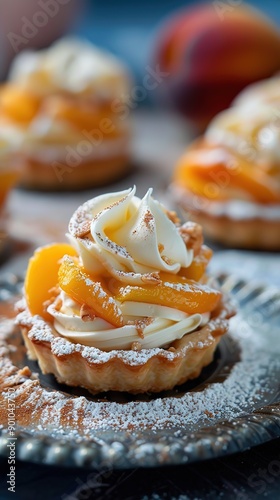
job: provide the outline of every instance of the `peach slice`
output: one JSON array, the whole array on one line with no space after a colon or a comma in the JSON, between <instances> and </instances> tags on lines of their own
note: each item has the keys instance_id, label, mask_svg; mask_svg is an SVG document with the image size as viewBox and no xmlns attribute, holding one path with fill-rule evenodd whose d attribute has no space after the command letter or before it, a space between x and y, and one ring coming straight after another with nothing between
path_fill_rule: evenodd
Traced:
<instances>
[{"instance_id":1,"label":"peach slice","mask_svg":"<svg viewBox=\"0 0 280 500\"><path fill-rule=\"evenodd\" d=\"M192 280L187 279L182 276L161 273L162 282L156 285L136 286L132 285L124 286L122 283L112 280L111 285L114 291L116 300L123 302L128 301L145 302L175 308L185 312L189 314L209 312L215 309L221 297L221 293L204 285L197 283Z\"/></svg>"},{"instance_id":2,"label":"peach slice","mask_svg":"<svg viewBox=\"0 0 280 500\"><path fill-rule=\"evenodd\" d=\"M207 152L215 151L215 147L202 142L197 144L195 148L189 149L179 162L175 174L175 181L200 196L213 199L226 200L230 195L230 190L235 189L245 190L253 196L255 200L261 203L280 203L280 194L275 185L274 180L261 169L257 165L253 165L232 152L227 148L223 148L228 162L231 158L238 167L237 171L232 171L225 161L210 161Z\"/></svg>"},{"instance_id":3,"label":"peach slice","mask_svg":"<svg viewBox=\"0 0 280 500\"><path fill-rule=\"evenodd\" d=\"M106 291L106 285L101 277L97 276L93 277L85 272L71 257L65 256L59 269L58 275L60 288L81 305L85 304L95 311L97 316L107 321L117 327L123 326L123 319L122 314L118 307L116 302L112 296Z\"/></svg>"},{"instance_id":4,"label":"peach slice","mask_svg":"<svg viewBox=\"0 0 280 500\"><path fill-rule=\"evenodd\" d=\"M28 307L32 315L39 315L48 321L52 321L52 317L47 312L44 303L50 299L52 294L50 290L58 284L58 272L60 265L60 261L65 254L76 255L74 248L68 244L64 243L55 243L50 245L38 248L29 261L24 285L25 289L25 295Z\"/></svg>"},{"instance_id":5,"label":"peach slice","mask_svg":"<svg viewBox=\"0 0 280 500\"><path fill-rule=\"evenodd\" d=\"M208 264L211 258L213 253L211 249L204 244L201 248L200 252L193 260L191 264L188 268L180 268L179 275L192 280L196 281L196 282L200 280L204 274Z\"/></svg>"},{"instance_id":6,"label":"peach slice","mask_svg":"<svg viewBox=\"0 0 280 500\"><path fill-rule=\"evenodd\" d=\"M31 94L27 93L23 90L17 88L10 85L6 85L1 89L0 94L0 106L1 112L5 115L10 119L15 121L19 123L27 123L33 119L36 114L38 110L40 105L40 101L38 97Z\"/></svg>"},{"instance_id":7,"label":"peach slice","mask_svg":"<svg viewBox=\"0 0 280 500\"><path fill-rule=\"evenodd\" d=\"M54 96L56 97L50 96L45 104L44 111L54 119L57 120L63 120L68 122L76 128L82 131L83 129L90 130L95 127L101 128L105 127L106 136L110 137L114 137L118 135L117 126L111 112L109 108L100 108L93 104L81 104L77 105L76 101L70 99ZM105 117L111 117L108 119Z\"/></svg>"}]
</instances>

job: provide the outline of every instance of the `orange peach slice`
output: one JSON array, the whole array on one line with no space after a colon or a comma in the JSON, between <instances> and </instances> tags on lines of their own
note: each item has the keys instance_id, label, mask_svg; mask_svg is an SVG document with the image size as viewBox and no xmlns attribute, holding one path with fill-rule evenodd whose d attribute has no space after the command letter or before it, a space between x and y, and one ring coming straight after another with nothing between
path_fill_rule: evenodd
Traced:
<instances>
[{"instance_id":1,"label":"orange peach slice","mask_svg":"<svg viewBox=\"0 0 280 500\"><path fill-rule=\"evenodd\" d=\"M91 308L96 314L99 317L118 327L123 326L123 319L122 314L118 307L116 302L110 294L106 290L106 286L101 277L93 277L89 275L82 269L75 262L71 257L65 256L59 269L58 277L60 288L66 292L69 296L81 305L85 304Z\"/></svg>"},{"instance_id":2,"label":"orange peach slice","mask_svg":"<svg viewBox=\"0 0 280 500\"><path fill-rule=\"evenodd\" d=\"M33 119L37 112L40 104L40 100L35 96L29 94L22 90L9 85L5 85L2 89L0 93L0 111L10 119L15 121L19 123L27 123Z\"/></svg>"},{"instance_id":3,"label":"orange peach slice","mask_svg":"<svg viewBox=\"0 0 280 500\"><path fill-rule=\"evenodd\" d=\"M116 121L110 110L105 108L100 108L94 105L82 104L77 105L76 101L69 99L64 99L60 97L49 97L43 110L55 120L62 120L70 123L71 125L80 130L90 130L95 127L100 128L102 132L106 132L106 137L114 137L118 135L118 131Z\"/></svg>"},{"instance_id":4,"label":"orange peach slice","mask_svg":"<svg viewBox=\"0 0 280 500\"><path fill-rule=\"evenodd\" d=\"M25 281L25 295L28 308L32 315L41 315L46 321L51 321L52 317L46 312L45 302L51 298L52 294L50 290L58 284L58 272L60 265L60 261L65 254L76 255L76 253L73 247L65 243L55 243L50 245L38 248L29 261Z\"/></svg>"},{"instance_id":5,"label":"orange peach slice","mask_svg":"<svg viewBox=\"0 0 280 500\"><path fill-rule=\"evenodd\" d=\"M120 302L130 301L145 302L175 308L189 314L210 312L216 308L222 294L218 291L210 288L206 286L187 279L181 276L162 273L161 276L162 282L156 285L136 286L126 286L116 281L112 281L112 287L114 291L116 300Z\"/></svg>"},{"instance_id":6,"label":"orange peach slice","mask_svg":"<svg viewBox=\"0 0 280 500\"><path fill-rule=\"evenodd\" d=\"M231 190L239 189L244 190L251 194L255 200L261 203L280 203L280 194L273 179L264 170L240 157L231 152L228 148L224 148L225 156L225 160L214 160L215 156L211 156L215 151L215 147L204 143L197 143L196 147L187 151L178 164L175 173L175 181L200 196L213 199L222 200L229 199ZM238 168L234 171L227 166L231 162L235 163ZM222 148L218 147L219 152Z\"/></svg>"},{"instance_id":7,"label":"orange peach slice","mask_svg":"<svg viewBox=\"0 0 280 500\"><path fill-rule=\"evenodd\" d=\"M200 280L204 274L208 264L211 258L213 253L211 249L204 244L201 248L200 252L193 260L191 265L187 268L183 268L179 271L179 275L192 280L196 281L196 282Z\"/></svg>"}]
</instances>

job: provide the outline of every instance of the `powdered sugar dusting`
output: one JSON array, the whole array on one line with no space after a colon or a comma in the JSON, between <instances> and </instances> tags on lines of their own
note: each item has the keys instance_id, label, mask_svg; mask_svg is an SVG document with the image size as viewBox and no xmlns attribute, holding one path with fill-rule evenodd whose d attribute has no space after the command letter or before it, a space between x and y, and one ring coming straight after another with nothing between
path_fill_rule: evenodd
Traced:
<instances>
[{"instance_id":1,"label":"powdered sugar dusting","mask_svg":"<svg viewBox=\"0 0 280 500\"><path fill-rule=\"evenodd\" d=\"M59 336L57 332L39 316L35 317L31 317L28 312L19 314L17 321L21 326L28 326L30 329L28 335L29 338L36 341L47 341L51 343L51 347L53 354L59 357L69 354L78 353L90 363L99 364L103 364L117 358L127 365L132 366L138 366L145 365L151 358L159 356L164 359L171 362L178 358L184 357L189 350L195 348L192 339L192 335L197 335L196 332L188 334L188 343L179 350L156 348L158 347L138 350L111 350L107 352L94 347L73 343L66 339ZM217 317L208 323L209 334L205 336L203 341L196 348L201 349L207 347L213 343L212 333L215 329L227 331L228 320Z\"/></svg>"},{"instance_id":2,"label":"powdered sugar dusting","mask_svg":"<svg viewBox=\"0 0 280 500\"><path fill-rule=\"evenodd\" d=\"M258 402L262 400L262 393L267 390L265 382L267 373L267 366L268 360L266 355L260 357L248 352L243 352L243 358L234 368L226 380L222 383L215 383L200 392L189 392L180 397L158 398L151 401L136 401L123 404L115 402L98 402L88 401L83 398L76 398L75 407L85 409L82 421L85 434L90 434L92 430L115 428L124 430L150 428L155 430L179 427L187 427L191 429L194 425L211 423L212 419L218 420L223 419L231 420L242 414L247 409L258 405ZM64 402L58 400L52 408L53 414L48 410L42 416L41 422L43 426L48 426L50 419L57 421L60 410ZM80 413L73 411L72 416L77 425L80 421ZM260 379L264 380L264 384L260 384Z\"/></svg>"},{"instance_id":3,"label":"powdered sugar dusting","mask_svg":"<svg viewBox=\"0 0 280 500\"><path fill-rule=\"evenodd\" d=\"M163 429L182 429L185 433L215 424L222 420L233 421L239 416L271 402L279 390L280 368L279 345L279 325L277 325L277 337L268 319L264 325L253 315L254 309L251 314L254 325L240 314L232 320L230 334L235 346L238 345L240 352L240 360L234 364L222 381L209 384L194 391L161 395L151 398L147 397L123 403L116 398L112 401L101 399L97 395L94 400L89 398L69 396L63 392L48 390L40 386L39 381L25 369L21 370L14 366L9 358L11 350L0 332L1 356L0 379L0 401L8 397L7 387L15 387L15 396L22 403L19 407L18 419L23 411L23 423L28 422L37 430L50 432L54 435L66 435L70 438L79 435L95 437L97 432L110 429L127 432L148 429L155 431ZM51 328L39 316L31 318L27 312L21 312L16 322L30 326L32 334L46 340L52 335L52 350L61 356L82 351L90 363L90 357L98 356L98 350L71 343L59 337L55 337ZM143 352L129 351L126 355L128 361L133 363L137 356L143 356ZM165 351L167 356L174 356L173 352ZM3 416L0 412L0 424L3 423ZM203 344L198 343L196 348L203 348ZM112 353L104 353L105 357Z\"/></svg>"},{"instance_id":4,"label":"powdered sugar dusting","mask_svg":"<svg viewBox=\"0 0 280 500\"><path fill-rule=\"evenodd\" d=\"M100 400L97 396L94 402L83 397L69 398L64 393L48 391L39 387L31 394L26 402L27 406L31 404L34 415L36 408L43 408L39 415L39 421L40 428L60 434L70 427L74 433L81 433L88 436L93 435L96 430L103 430L114 429L126 431L146 429L154 430L176 428L185 428L189 430L208 425L223 419L230 421L263 403L265 399L271 390L271 380L275 381L276 388L280 372L280 363L277 356L273 357L270 352L256 342L256 332L247 327L245 335L240 329L243 319L237 316L234 320L231 336L239 345L241 350L241 359L234 366L223 382L210 384L200 391L180 394L176 397L159 397L155 399L144 401L134 401L123 403ZM61 338L57 337L52 340L52 347L54 352L61 356L75 352L82 352L88 361L92 360L96 363L100 355L100 350L71 343ZM147 356L144 351L130 351L125 354L127 361L133 365L136 359L147 362ZM18 387L17 394L23 393L24 386L32 384L30 380L26 380L23 385ZM108 359L113 353L102 353L103 360ZM37 331L41 320L37 318L35 327ZM166 351L166 355L172 357L174 353ZM120 358L123 353L119 352Z\"/></svg>"},{"instance_id":5,"label":"powdered sugar dusting","mask_svg":"<svg viewBox=\"0 0 280 500\"><path fill-rule=\"evenodd\" d=\"M60 337L59 337L52 339L52 349L53 353L57 356L63 356L73 354L74 352L78 352L80 351L82 346L79 345L81 344L73 344Z\"/></svg>"}]
</instances>

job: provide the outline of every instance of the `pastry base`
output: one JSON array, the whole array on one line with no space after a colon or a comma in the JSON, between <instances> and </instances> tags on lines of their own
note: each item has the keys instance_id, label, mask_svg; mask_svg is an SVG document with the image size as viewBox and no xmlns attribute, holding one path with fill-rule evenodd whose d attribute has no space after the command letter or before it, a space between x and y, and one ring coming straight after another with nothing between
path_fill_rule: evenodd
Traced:
<instances>
[{"instance_id":1,"label":"pastry base","mask_svg":"<svg viewBox=\"0 0 280 500\"><path fill-rule=\"evenodd\" d=\"M130 168L130 160L128 155L123 155L115 158L94 160L80 163L77 167L70 167L66 165L64 171L62 162L58 174L53 166L30 158L22 159L22 175L20 181L21 186L28 189L45 190L54 190L58 191L83 189L93 187L103 186L119 179L129 172Z\"/></svg>"},{"instance_id":2,"label":"pastry base","mask_svg":"<svg viewBox=\"0 0 280 500\"><path fill-rule=\"evenodd\" d=\"M205 236L210 239L229 247L262 250L273 251L280 250L280 220L255 218L245 219L232 219L227 216L216 216L201 210L195 209L191 199L195 199L190 192L186 192L185 197L180 189L172 188L172 192L186 220L191 220L201 225Z\"/></svg>"},{"instance_id":3,"label":"pastry base","mask_svg":"<svg viewBox=\"0 0 280 500\"><path fill-rule=\"evenodd\" d=\"M214 353L221 337L228 329L228 318L234 314L233 309L221 303L218 308L213 312L211 318L207 324L196 331L186 335L181 339L176 341L167 349L162 348L122 351L124 350L116 350L106 353L95 348L72 343L66 339L59 336L48 323L37 317L31 317L27 309L18 316L18 323L21 327L25 344L30 358L38 361L41 370L44 374L53 373L59 382L72 386L83 387L94 393L109 391L123 391L133 393L159 392L170 389L189 380L199 376L203 368L213 361Z\"/></svg>"}]
</instances>

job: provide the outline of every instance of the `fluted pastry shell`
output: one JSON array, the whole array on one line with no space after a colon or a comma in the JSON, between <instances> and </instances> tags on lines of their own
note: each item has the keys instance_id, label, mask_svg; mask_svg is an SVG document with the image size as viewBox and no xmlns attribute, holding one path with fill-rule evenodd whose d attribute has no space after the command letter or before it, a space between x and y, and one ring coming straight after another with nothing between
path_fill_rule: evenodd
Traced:
<instances>
[{"instance_id":1,"label":"fluted pastry shell","mask_svg":"<svg viewBox=\"0 0 280 500\"><path fill-rule=\"evenodd\" d=\"M203 226L204 235L209 238L230 247L250 249L269 250L275 251L280 249L280 218L267 218L260 215L241 218L234 218L228 215L220 215L212 214L210 210L207 210L208 202L211 206L211 201L207 200L206 209L202 209L205 203L203 199L199 204L197 196L186 189L173 184L171 188L172 195L176 200L185 218L193 221ZM280 204L278 209L280 214Z\"/></svg>"},{"instance_id":2,"label":"fluted pastry shell","mask_svg":"<svg viewBox=\"0 0 280 500\"><path fill-rule=\"evenodd\" d=\"M189 219L203 226L204 235L211 240L217 241L228 247L264 250L279 250L280 246L280 204L279 207L279 217L275 217L275 212L271 218L259 214L255 216L235 217L225 214L218 215L210 211L212 201L207 200L206 205L204 200L185 188L173 183L170 188L171 195L175 200L184 218ZM276 207L274 204L274 213Z\"/></svg>"},{"instance_id":3,"label":"fluted pastry shell","mask_svg":"<svg viewBox=\"0 0 280 500\"><path fill-rule=\"evenodd\" d=\"M23 173L21 177L21 185L26 188L30 189L49 190L71 190L84 189L90 186L96 187L105 185L111 182L116 181L128 173L131 167L129 155L125 153L113 158L97 160L93 160L80 163L77 168L62 167L58 175L54 168L50 165L31 158L26 157L22 157Z\"/></svg>"},{"instance_id":4,"label":"fluted pastry shell","mask_svg":"<svg viewBox=\"0 0 280 500\"><path fill-rule=\"evenodd\" d=\"M75 344L60 336L51 326L38 316L32 317L27 309L23 310L19 315L17 321L21 328L28 354L31 359L38 361L41 370L44 374L49 373L54 374L58 381L67 385L83 387L94 393L106 391L123 391L133 393L158 392L171 389L175 386L199 376L203 368L213 360L215 350L222 336L228 329L228 318L234 314L231 305L222 302L211 315L209 322L204 326L174 342L167 348L158 348L135 350L113 350L109 352L105 352L96 348Z\"/></svg>"},{"instance_id":5,"label":"fluted pastry shell","mask_svg":"<svg viewBox=\"0 0 280 500\"><path fill-rule=\"evenodd\" d=\"M225 216L218 217L202 212L195 212L191 217L193 221L202 225L204 229L204 234L210 238L223 244L229 247L275 251L280 249L280 221L259 219L245 220L235 220Z\"/></svg>"}]
</instances>

